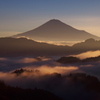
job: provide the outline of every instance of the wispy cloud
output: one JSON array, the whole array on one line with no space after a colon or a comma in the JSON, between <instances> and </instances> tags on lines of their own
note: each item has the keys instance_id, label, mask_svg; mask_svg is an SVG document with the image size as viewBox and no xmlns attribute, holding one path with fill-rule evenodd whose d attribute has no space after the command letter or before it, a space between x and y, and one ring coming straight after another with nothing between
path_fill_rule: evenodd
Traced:
<instances>
[{"instance_id":1,"label":"wispy cloud","mask_svg":"<svg viewBox=\"0 0 100 100\"><path fill-rule=\"evenodd\" d=\"M88 57L93 57L100 56L100 50L95 50L97 51L90 51L86 52L76 55L71 55L69 56L79 57L81 59L90 58Z\"/></svg>"}]
</instances>

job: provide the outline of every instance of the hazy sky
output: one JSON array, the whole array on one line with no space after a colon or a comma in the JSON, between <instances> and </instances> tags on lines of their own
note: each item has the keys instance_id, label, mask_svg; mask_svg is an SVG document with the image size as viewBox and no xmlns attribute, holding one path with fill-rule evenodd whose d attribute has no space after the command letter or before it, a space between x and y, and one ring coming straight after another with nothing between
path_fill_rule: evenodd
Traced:
<instances>
[{"instance_id":1,"label":"hazy sky","mask_svg":"<svg viewBox=\"0 0 100 100\"><path fill-rule=\"evenodd\" d=\"M17 34L18 33L27 31L35 28L41 25L51 19L58 19L65 23L74 27L75 28L82 30L84 30L93 34L100 36L100 0L0 0L0 37L3 36L9 36L13 34Z\"/></svg>"}]
</instances>

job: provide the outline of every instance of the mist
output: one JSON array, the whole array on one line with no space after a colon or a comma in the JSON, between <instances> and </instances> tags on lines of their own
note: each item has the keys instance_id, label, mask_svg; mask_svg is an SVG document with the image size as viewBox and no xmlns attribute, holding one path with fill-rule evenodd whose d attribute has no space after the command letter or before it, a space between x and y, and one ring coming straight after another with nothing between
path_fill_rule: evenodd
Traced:
<instances>
[{"instance_id":1,"label":"mist","mask_svg":"<svg viewBox=\"0 0 100 100\"><path fill-rule=\"evenodd\" d=\"M42 56L38 56L36 57L14 57L0 58L0 80L2 80L8 85L16 87L17 86L25 89L28 88L34 89L35 88L47 90L59 96L65 100L67 99L70 100L74 99L75 100L79 99L84 100L84 99L87 100L91 98L91 100L95 100L93 99L97 97L97 94L91 90L88 91L85 84L79 82L75 82L72 77L68 76L72 73L87 73L87 75L95 76L96 77L100 80L100 75L99 71L100 67L100 62L94 62L76 63L62 64L55 61L60 57L50 57ZM87 53L89 54L92 52L90 50L90 53L88 52L79 55L84 55L85 58L91 57L88 55L87 57ZM93 56L97 56L97 53L100 51L95 51ZM81 80L84 77L79 76ZM19 71L22 70L22 72ZM73 97L75 96L76 98ZM86 53L86 57L85 55ZM80 57L81 59L81 56Z\"/></svg>"}]
</instances>

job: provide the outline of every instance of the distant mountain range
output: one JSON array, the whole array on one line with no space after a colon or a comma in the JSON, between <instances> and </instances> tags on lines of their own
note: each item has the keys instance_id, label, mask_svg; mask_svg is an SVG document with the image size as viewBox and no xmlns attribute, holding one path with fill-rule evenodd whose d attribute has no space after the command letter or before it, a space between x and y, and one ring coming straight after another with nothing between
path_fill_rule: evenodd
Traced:
<instances>
[{"instance_id":1,"label":"distant mountain range","mask_svg":"<svg viewBox=\"0 0 100 100\"><path fill-rule=\"evenodd\" d=\"M56 55L60 54L58 55L62 54L61 55L66 53L66 51L71 47L67 46L59 46L51 44L36 42L32 40L24 38L0 38L0 56L39 56L52 55Z\"/></svg>"},{"instance_id":2,"label":"distant mountain range","mask_svg":"<svg viewBox=\"0 0 100 100\"><path fill-rule=\"evenodd\" d=\"M51 20L40 26L32 30L25 32L24 33L12 36L13 37L17 37L24 36L35 40L44 41L81 41L85 40L89 38L93 38L97 40L100 39L100 37L98 37L89 33L84 31L85 30L79 30L72 27L58 20L52 19L54 20Z\"/></svg>"},{"instance_id":3,"label":"distant mountain range","mask_svg":"<svg viewBox=\"0 0 100 100\"><path fill-rule=\"evenodd\" d=\"M72 46L59 46L51 44L36 42L32 40L24 38L0 38L0 57L9 56L63 56L73 54L77 54L88 51L93 50L100 50L100 41L97 41L93 39L89 39L84 42L78 43Z\"/></svg>"}]
</instances>

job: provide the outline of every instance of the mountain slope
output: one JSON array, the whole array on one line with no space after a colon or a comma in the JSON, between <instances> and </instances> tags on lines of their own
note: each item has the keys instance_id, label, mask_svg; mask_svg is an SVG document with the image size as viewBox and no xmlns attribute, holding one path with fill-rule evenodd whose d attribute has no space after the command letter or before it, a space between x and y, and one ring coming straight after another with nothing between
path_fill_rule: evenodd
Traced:
<instances>
[{"instance_id":1,"label":"mountain slope","mask_svg":"<svg viewBox=\"0 0 100 100\"><path fill-rule=\"evenodd\" d=\"M0 56L34 56L34 55L38 56L53 55L61 55L66 53L66 51L68 51L70 47L68 46L59 46L51 44L36 42L35 41L24 38L0 38Z\"/></svg>"},{"instance_id":2,"label":"mountain slope","mask_svg":"<svg viewBox=\"0 0 100 100\"><path fill-rule=\"evenodd\" d=\"M36 42L32 40L24 38L0 38L0 57L9 56L63 56L73 54L77 54L88 51L93 50L100 50L100 41L96 41L93 39L89 39L84 42L78 43L72 46L73 47L67 46L59 46L51 44Z\"/></svg>"},{"instance_id":3,"label":"mountain slope","mask_svg":"<svg viewBox=\"0 0 100 100\"><path fill-rule=\"evenodd\" d=\"M80 41L85 40L89 38L100 39L100 37L98 37L82 30L78 30L58 20L52 19L54 20L51 20L42 25L37 28L24 33L13 36L14 37L16 37L25 36L35 40L48 41Z\"/></svg>"}]
</instances>

